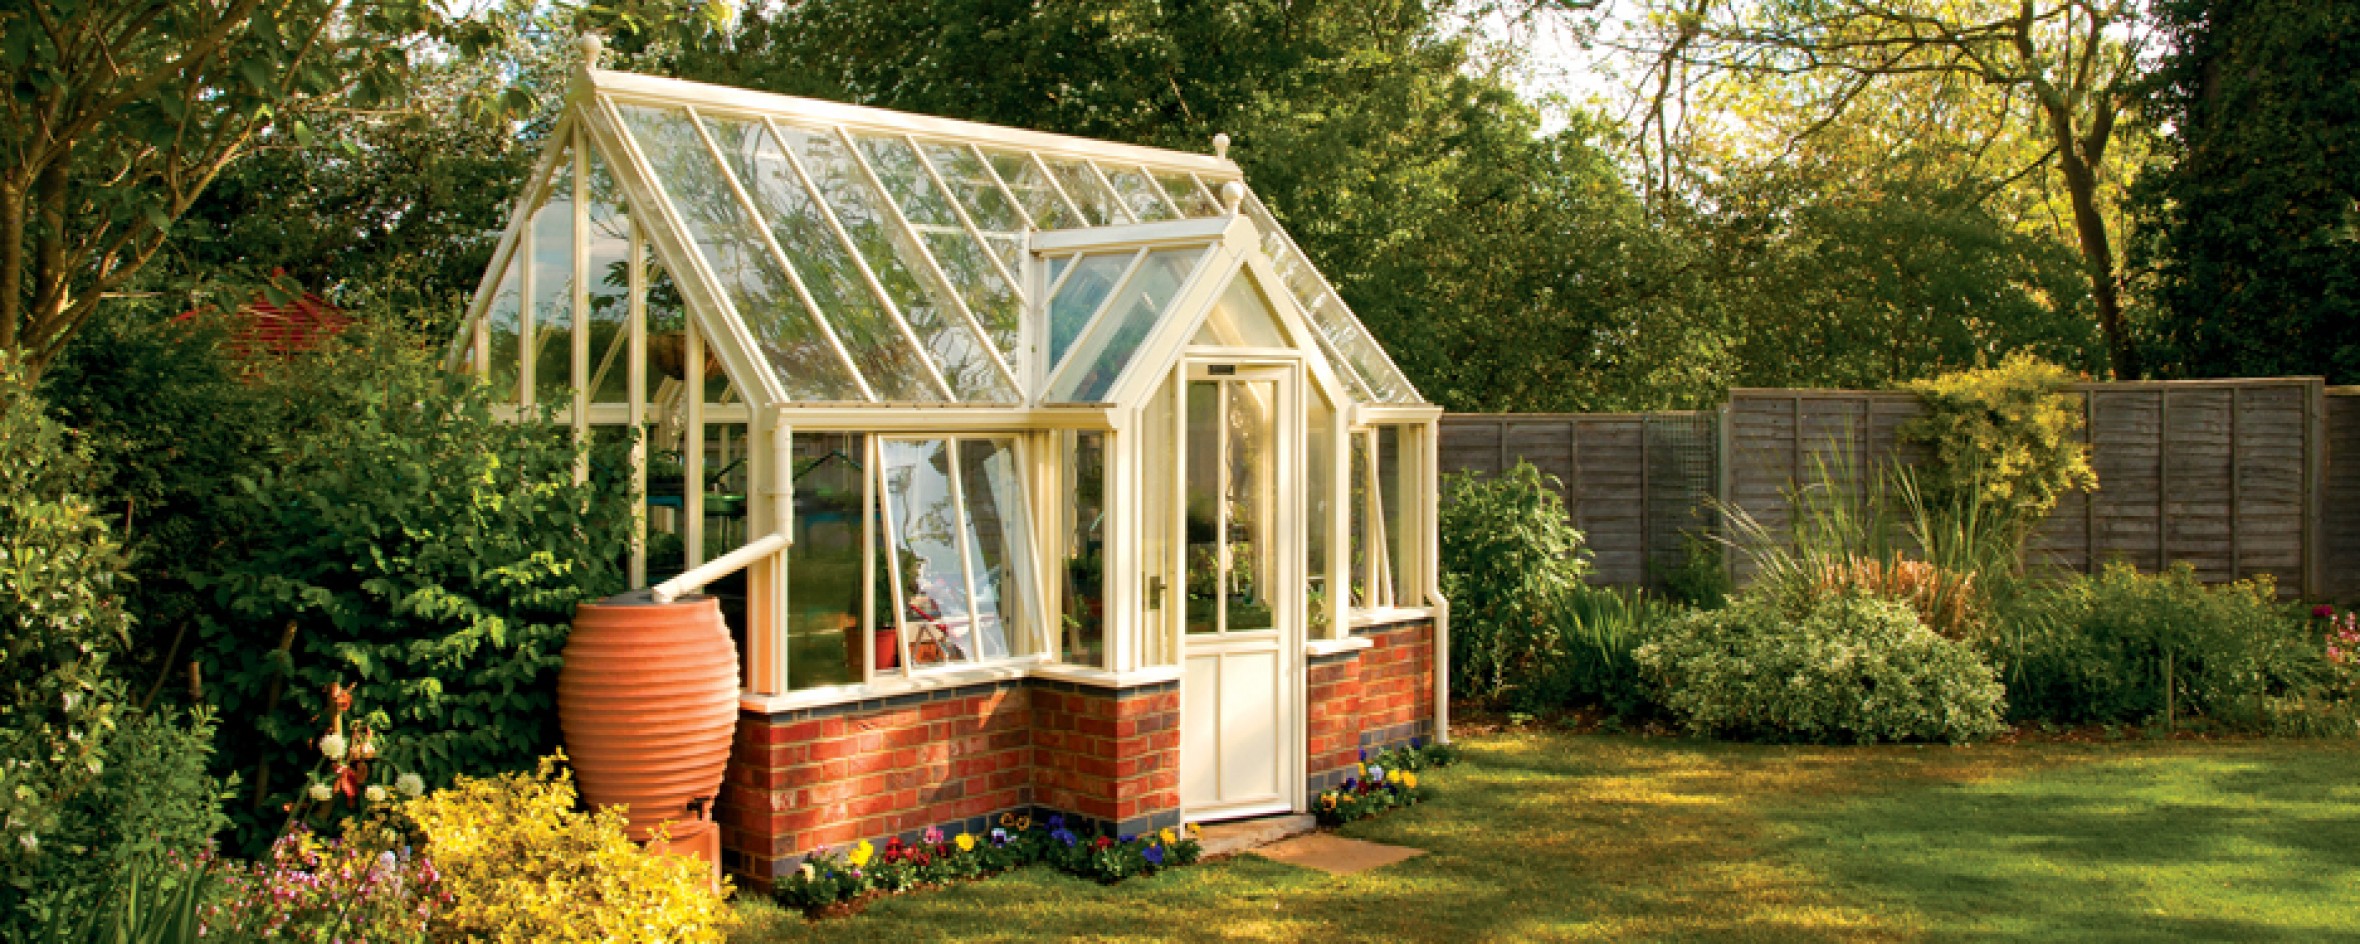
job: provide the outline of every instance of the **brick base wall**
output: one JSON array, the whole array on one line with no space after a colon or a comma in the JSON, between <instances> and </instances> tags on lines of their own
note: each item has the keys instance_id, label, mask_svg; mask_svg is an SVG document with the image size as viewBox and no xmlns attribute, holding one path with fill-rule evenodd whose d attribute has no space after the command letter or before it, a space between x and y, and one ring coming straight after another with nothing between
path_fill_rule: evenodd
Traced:
<instances>
[{"instance_id":1,"label":"brick base wall","mask_svg":"<svg viewBox=\"0 0 2360 944\"><path fill-rule=\"evenodd\" d=\"M1435 734L1434 624L1423 620L1356 629L1355 636L1371 640L1372 646L1310 660L1308 684L1308 756L1306 766L1308 785L1313 793L1336 785L1355 773L1360 752L1404 745L1414 738L1430 738Z\"/></svg>"},{"instance_id":2,"label":"brick base wall","mask_svg":"<svg viewBox=\"0 0 2360 944\"><path fill-rule=\"evenodd\" d=\"M1035 678L990 683L778 713L743 712L717 811L726 867L748 886L764 887L813 849L897 836L912 839L928 827L984 834L1003 813L1062 814L1119 834L1180 825L1178 682L1112 689ZM1433 624L1418 620L1358 630L1373 646L1310 661L1308 684L1308 781L1315 792L1350 776L1360 750L1392 746L1434 734Z\"/></svg>"}]
</instances>

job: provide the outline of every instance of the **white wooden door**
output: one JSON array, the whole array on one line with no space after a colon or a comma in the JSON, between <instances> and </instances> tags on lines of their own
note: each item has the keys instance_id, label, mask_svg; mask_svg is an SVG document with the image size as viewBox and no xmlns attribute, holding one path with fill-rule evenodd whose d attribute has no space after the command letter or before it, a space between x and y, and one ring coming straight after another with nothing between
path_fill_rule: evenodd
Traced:
<instances>
[{"instance_id":1,"label":"white wooden door","mask_svg":"<svg viewBox=\"0 0 2360 944\"><path fill-rule=\"evenodd\" d=\"M1179 594L1183 624L1181 798L1185 816L1193 820L1242 817L1291 810L1301 751L1288 751L1298 738L1294 714L1299 696L1302 531L1297 498L1300 474L1294 467L1301 427L1293 409L1299 395L1299 368L1192 363L1180 405L1179 546L1184 582Z\"/></svg>"}]
</instances>

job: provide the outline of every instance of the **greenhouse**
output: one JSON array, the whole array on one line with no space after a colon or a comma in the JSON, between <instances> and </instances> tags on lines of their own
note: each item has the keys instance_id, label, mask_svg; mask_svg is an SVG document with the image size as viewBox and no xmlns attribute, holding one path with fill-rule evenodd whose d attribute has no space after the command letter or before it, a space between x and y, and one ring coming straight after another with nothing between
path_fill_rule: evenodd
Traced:
<instances>
[{"instance_id":1,"label":"greenhouse","mask_svg":"<svg viewBox=\"0 0 2360 944\"><path fill-rule=\"evenodd\" d=\"M743 661L739 724L717 815L730 868L761 883L818 846L1046 810L1126 830L1293 811L1352 768L1357 750L1443 733L1445 608L1435 570L1436 408L1425 402L1253 192L1217 137L1208 154L1184 153L595 69L583 71L450 351L453 365L498 386L520 421L560 422L604 449L579 474L628 476L640 500L630 575L660 600L700 590L718 598Z\"/></svg>"}]
</instances>

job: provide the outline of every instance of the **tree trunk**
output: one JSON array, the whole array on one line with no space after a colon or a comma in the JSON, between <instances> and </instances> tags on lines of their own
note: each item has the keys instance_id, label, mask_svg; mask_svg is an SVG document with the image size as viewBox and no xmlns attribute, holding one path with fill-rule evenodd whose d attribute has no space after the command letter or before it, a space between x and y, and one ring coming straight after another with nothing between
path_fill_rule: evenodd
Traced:
<instances>
[{"instance_id":1,"label":"tree trunk","mask_svg":"<svg viewBox=\"0 0 2360 944\"><path fill-rule=\"evenodd\" d=\"M2067 105L2048 90L2043 90L2043 106L2057 145L2059 168L2069 196L2079 248L2090 284L2098 322L2106 343L2115 379L2138 379L2142 373L2136 350L2127 333L2106 221L2097 206L2098 175L2074 132L2073 118Z\"/></svg>"}]
</instances>

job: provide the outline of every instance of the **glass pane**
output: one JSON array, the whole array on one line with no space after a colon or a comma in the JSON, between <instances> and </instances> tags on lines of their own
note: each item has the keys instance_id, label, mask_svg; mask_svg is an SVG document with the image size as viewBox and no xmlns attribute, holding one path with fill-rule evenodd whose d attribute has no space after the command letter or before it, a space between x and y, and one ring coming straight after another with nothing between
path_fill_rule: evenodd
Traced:
<instances>
[{"instance_id":1,"label":"glass pane","mask_svg":"<svg viewBox=\"0 0 2360 944\"><path fill-rule=\"evenodd\" d=\"M991 167L1022 205L1024 215L1034 228L1043 230L1079 228L1088 224L1074 213L1058 195L1049 180L1027 152L986 151Z\"/></svg>"},{"instance_id":2,"label":"glass pane","mask_svg":"<svg viewBox=\"0 0 2360 944\"><path fill-rule=\"evenodd\" d=\"M1094 226L1114 225L1130 222L1119 207L1120 200L1085 163L1044 157L1043 161L1087 219L1087 225Z\"/></svg>"},{"instance_id":3,"label":"glass pane","mask_svg":"<svg viewBox=\"0 0 2360 944\"><path fill-rule=\"evenodd\" d=\"M846 433L800 434L793 437L794 542L787 553L787 632L789 689L856 683L862 679L864 648L861 618L863 472L860 459L866 452L865 436Z\"/></svg>"},{"instance_id":4,"label":"glass pane","mask_svg":"<svg viewBox=\"0 0 2360 944\"><path fill-rule=\"evenodd\" d=\"M566 408L571 404L572 368L572 339L574 335L573 288L573 232L574 228L573 159L571 152L560 157L544 203L535 211L532 222L533 329L535 402Z\"/></svg>"},{"instance_id":5,"label":"glass pane","mask_svg":"<svg viewBox=\"0 0 2360 944\"><path fill-rule=\"evenodd\" d=\"M891 538L887 545L897 554L904 625L909 633L908 646L913 668L973 659L973 629L959 546L958 524L950 472L950 442L945 440L884 440L883 445L883 497Z\"/></svg>"},{"instance_id":6,"label":"glass pane","mask_svg":"<svg viewBox=\"0 0 2360 944\"><path fill-rule=\"evenodd\" d=\"M589 207L587 293L589 306L591 402L624 404L628 401L629 261L631 223L619 187L603 161L594 151L589 158Z\"/></svg>"},{"instance_id":7,"label":"glass pane","mask_svg":"<svg viewBox=\"0 0 2360 944\"><path fill-rule=\"evenodd\" d=\"M496 388L498 402L511 403L517 402L520 373L520 310L519 297L522 265L512 263L502 275L485 313L489 356L486 382ZM517 256L520 260L527 254L519 250Z\"/></svg>"},{"instance_id":8,"label":"glass pane","mask_svg":"<svg viewBox=\"0 0 2360 944\"><path fill-rule=\"evenodd\" d=\"M921 280L915 271L924 265L917 247L903 238L889 220L882 197L868 181L851 154L837 138L824 133L780 125L784 141L811 176L824 203L844 227L860 257L864 259L961 400L1009 404L1019 399L1014 389L990 357L979 338L948 300L937 296L930 280Z\"/></svg>"},{"instance_id":9,"label":"glass pane","mask_svg":"<svg viewBox=\"0 0 2360 944\"><path fill-rule=\"evenodd\" d=\"M1010 203L974 151L964 146L931 143L923 145L925 156L978 228L987 233L1021 233L1027 229L1024 213Z\"/></svg>"},{"instance_id":10,"label":"glass pane","mask_svg":"<svg viewBox=\"0 0 2360 944\"><path fill-rule=\"evenodd\" d=\"M1387 359L1367 329L1327 289L1323 280L1292 246L1276 222L1256 198L1249 196L1245 208L1264 235L1265 251L1322 339L1379 402L1406 403L1423 402L1396 368Z\"/></svg>"},{"instance_id":11,"label":"glass pane","mask_svg":"<svg viewBox=\"0 0 2360 944\"><path fill-rule=\"evenodd\" d=\"M1212 307L1207 320L1192 343L1229 347L1283 348L1291 346L1273 311L1249 271L1241 269Z\"/></svg>"},{"instance_id":12,"label":"glass pane","mask_svg":"<svg viewBox=\"0 0 2360 944\"><path fill-rule=\"evenodd\" d=\"M1178 404L1186 383L1166 378L1145 407L1140 445L1143 502L1140 551L1146 594L1140 665L1171 665L1179 661L1175 620L1185 614L1186 572L1176 548L1178 523L1184 500L1180 493Z\"/></svg>"},{"instance_id":13,"label":"glass pane","mask_svg":"<svg viewBox=\"0 0 2360 944\"><path fill-rule=\"evenodd\" d=\"M1412 557L1408 531L1404 526L1405 494L1403 487L1406 437L1400 427L1384 426L1377 428L1378 487L1386 541L1389 584L1394 592L1393 605L1411 605L1418 601L1403 598L1402 591L1415 584L1407 578L1406 569Z\"/></svg>"},{"instance_id":14,"label":"glass pane","mask_svg":"<svg viewBox=\"0 0 2360 944\"><path fill-rule=\"evenodd\" d=\"M1158 171L1152 173L1156 180L1179 207L1184 217L1192 218L1219 216L1222 210L1216 198L1198 185L1194 177L1184 173Z\"/></svg>"},{"instance_id":15,"label":"glass pane","mask_svg":"<svg viewBox=\"0 0 2360 944\"><path fill-rule=\"evenodd\" d=\"M864 396L812 313L802 304L787 276L767 250L756 227L732 193L723 169L708 154L683 111L622 104L617 108L706 263L758 344L759 354L769 361L790 399L814 401L862 401Z\"/></svg>"},{"instance_id":16,"label":"glass pane","mask_svg":"<svg viewBox=\"0 0 2360 944\"><path fill-rule=\"evenodd\" d=\"M1073 364L1063 365L1048 399L1081 403L1102 402L1146 336L1150 333L1206 251L1197 247L1152 251L1112 300L1110 309L1091 335L1076 346Z\"/></svg>"},{"instance_id":17,"label":"glass pane","mask_svg":"<svg viewBox=\"0 0 2360 944\"><path fill-rule=\"evenodd\" d=\"M1013 441L1001 439L959 440L960 480L968 518L969 572L973 580L976 648L981 659L1010 656L1014 647L1027 648L1021 635L1028 622L1022 604L1027 545L1019 474Z\"/></svg>"},{"instance_id":18,"label":"glass pane","mask_svg":"<svg viewBox=\"0 0 2360 944\"><path fill-rule=\"evenodd\" d=\"M941 399L923 360L870 289L856 261L838 238L819 207L769 134L758 123L707 119L717 146L759 210L772 233L832 328L879 398L890 401L925 401Z\"/></svg>"},{"instance_id":19,"label":"glass pane","mask_svg":"<svg viewBox=\"0 0 2360 944\"><path fill-rule=\"evenodd\" d=\"M1370 562L1373 547L1381 541L1381 534L1371 534L1372 527L1381 527L1381 520L1374 526L1368 513L1374 466L1369 437L1357 431L1349 436L1350 454L1347 510L1350 520L1348 534L1350 542L1349 555L1350 605L1355 608L1369 608L1387 605L1380 593L1381 588L1371 584Z\"/></svg>"},{"instance_id":20,"label":"glass pane","mask_svg":"<svg viewBox=\"0 0 2360 944\"><path fill-rule=\"evenodd\" d=\"M1314 390L1307 398L1306 416L1307 548L1307 601L1310 638L1329 638L1333 622L1330 606L1333 598L1329 593L1335 582L1329 549L1337 498L1333 477L1335 450L1333 444L1335 412L1324 397Z\"/></svg>"},{"instance_id":21,"label":"glass pane","mask_svg":"<svg viewBox=\"0 0 2360 944\"><path fill-rule=\"evenodd\" d=\"M1275 381L1225 381L1223 434L1226 438L1223 487L1226 498L1224 579L1225 630L1233 632L1270 628L1275 625L1268 595L1273 586L1274 545L1271 538L1277 483L1273 437L1278 391Z\"/></svg>"},{"instance_id":22,"label":"glass pane","mask_svg":"<svg viewBox=\"0 0 2360 944\"><path fill-rule=\"evenodd\" d=\"M750 479L747 428L744 423L707 423L704 428L702 561L711 561L743 546L749 540L747 500ZM702 592L715 596L741 653L745 651L749 570L742 569L708 584Z\"/></svg>"},{"instance_id":23,"label":"glass pane","mask_svg":"<svg viewBox=\"0 0 2360 944\"><path fill-rule=\"evenodd\" d=\"M981 245L961 222L907 141L898 138L855 136L856 143L944 273L1002 351L1015 351L1023 304L990 256L1006 248Z\"/></svg>"},{"instance_id":24,"label":"glass pane","mask_svg":"<svg viewBox=\"0 0 2360 944\"><path fill-rule=\"evenodd\" d=\"M1165 203L1152 182L1138 169L1119 165L1102 163L1098 165L1139 222L1164 221L1178 218L1173 209Z\"/></svg>"},{"instance_id":25,"label":"glass pane","mask_svg":"<svg viewBox=\"0 0 2360 944\"><path fill-rule=\"evenodd\" d=\"M1186 572L1185 631L1192 634L1217 632L1221 585L1220 562L1220 536L1223 494L1221 489L1220 384L1196 380L1186 385L1184 527Z\"/></svg>"},{"instance_id":26,"label":"glass pane","mask_svg":"<svg viewBox=\"0 0 2360 944\"><path fill-rule=\"evenodd\" d=\"M1126 253L1085 256L1049 303L1047 362L1053 367L1061 363L1065 355L1137 254Z\"/></svg>"},{"instance_id":27,"label":"glass pane","mask_svg":"<svg viewBox=\"0 0 2360 944\"><path fill-rule=\"evenodd\" d=\"M1056 434L1062 443L1063 471L1068 477L1061 512L1066 544L1064 557L1061 631L1062 662L1105 667L1105 625L1104 568L1106 496L1106 434L1099 431L1069 431Z\"/></svg>"},{"instance_id":28,"label":"glass pane","mask_svg":"<svg viewBox=\"0 0 2360 944\"><path fill-rule=\"evenodd\" d=\"M1073 256L1056 256L1049 258L1046 262L1046 274L1042 284L1049 287L1056 286L1066 270L1077 257Z\"/></svg>"}]
</instances>

